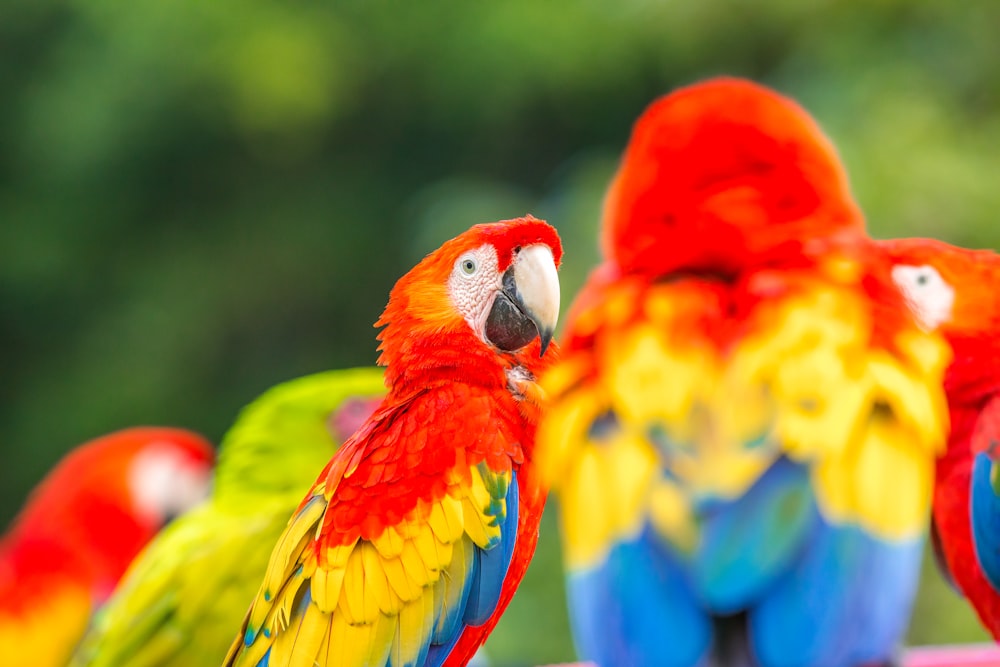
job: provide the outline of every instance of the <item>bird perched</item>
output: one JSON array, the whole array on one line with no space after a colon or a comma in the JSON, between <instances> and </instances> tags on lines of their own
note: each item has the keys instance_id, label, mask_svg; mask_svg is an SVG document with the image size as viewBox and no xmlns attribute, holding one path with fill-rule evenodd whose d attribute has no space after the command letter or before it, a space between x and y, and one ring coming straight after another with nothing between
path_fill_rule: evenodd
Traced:
<instances>
[{"instance_id":1,"label":"bird perched","mask_svg":"<svg viewBox=\"0 0 1000 667\"><path fill-rule=\"evenodd\" d=\"M949 354L946 344L916 326L891 278L889 260L871 244L834 149L809 116L793 102L751 82L725 78L694 85L655 101L638 120L605 200L601 241L604 258L572 305L561 360L541 381L551 403L539 430L538 461L559 500L572 628L580 656L605 667L732 665L839 667L886 662L903 633L914 596L931 495L934 456L944 447L947 413L940 382Z\"/></svg>"},{"instance_id":2,"label":"bird perched","mask_svg":"<svg viewBox=\"0 0 1000 667\"><path fill-rule=\"evenodd\" d=\"M227 653L232 632L242 620L265 572L270 546L278 539L305 492L340 444L350 436L372 412L385 391L380 368L363 368L314 374L275 386L245 408L222 441L211 500L172 523L148 545L129 569L115 593L102 610L71 664L93 667L218 667Z\"/></svg>"},{"instance_id":3,"label":"bird perched","mask_svg":"<svg viewBox=\"0 0 1000 667\"><path fill-rule=\"evenodd\" d=\"M0 655L4 664L63 667L84 633L95 609L108 597L131 560L168 520L201 502L207 494L214 451L209 443L194 433L176 429L148 427L123 430L95 439L71 451L38 485L0 543Z\"/></svg>"},{"instance_id":4,"label":"bird perched","mask_svg":"<svg viewBox=\"0 0 1000 667\"><path fill-rule=\"evenodd\" d=\"M994 463L999 453L996 444L1000 436L1000 341L995 334L1000 326L1000 303L995 290L1000 284L1000 256L991 251L966 250L931 239L904 239L880 242L894 261L893 275L924 329L940 331L951 345L954 357L944 380L952 423L946 454L937 462L933 509L934 544L940 567L975 609L983 625L1000 640L1000 500Z\"/></svg>"},{"instance_id":5,"label":"bird perched","mask_svg":"<svg viewBox=\"0 0 1000 667\"><path fill-rule=\"evenodd\" d=\"M535 379L552 359L546 355L559 312L558 266L562 249L555 229L531 216L473 227L430 254L396 283L380 320L380 365L384 365L388 395L374 414L331 460L303 501L273 550L263 583L224 665L277 667L430 666L466 664L498 620L524 574L535 547L544 495L532 463L534 432L542 398Z\"/></svg>"}]
</instances>

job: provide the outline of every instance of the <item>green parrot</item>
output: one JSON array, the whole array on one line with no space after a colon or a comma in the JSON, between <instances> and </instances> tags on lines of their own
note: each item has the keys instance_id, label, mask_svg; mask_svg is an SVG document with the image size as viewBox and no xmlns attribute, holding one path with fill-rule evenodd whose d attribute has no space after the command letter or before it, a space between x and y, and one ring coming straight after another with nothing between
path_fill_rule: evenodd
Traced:
<instances>
[{"instance_id":1,"label":"green parrot","mask_svg":"<svg viewBox=\"0 0 1000 667\"><path fill-rule=\"evenodd\" d=\"M382 369L360 368L311 375L275 386L245 408L222 440L211 499L170 524L137 557L78 648L70 665L98 667L217 667L226 655L234 628L238 628L266 570L271 549L306 492L338 446L375 410L385 391Z\"/></svg>"}]
</instances>

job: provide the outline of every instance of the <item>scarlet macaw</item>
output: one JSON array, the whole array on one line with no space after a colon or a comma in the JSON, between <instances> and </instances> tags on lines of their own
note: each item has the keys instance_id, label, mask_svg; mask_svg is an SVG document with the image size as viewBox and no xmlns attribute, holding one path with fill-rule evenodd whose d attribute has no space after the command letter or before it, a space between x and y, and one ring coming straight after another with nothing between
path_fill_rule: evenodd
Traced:
<instances>
[{"instance_id":1,"label":"scarlet macaw","mask_svg":"<svg viewBox=\"0 0 1000 667\"><path fill-rule=\"evenodd\" d=\"M915 593L933 482L933 460L944 444L947 418L940 380L950 352L941 339L918 329L892 281L888 259L871 244L833 147L801 107L767 89L743 80L716 79L677 91L654 102L637 122L605 201L602 232L603 260L572 305L561 360L541 381L552 402L539 429L539 463L559 499L572 628L581 657L605 667L741 665L839 667L887 662L905 628Z\"/></svg>"},{"instance_id":2,"label":"scarlet macaw","mask_svg":"<svg viewBox=\"0 0 1000 667\"><path fill-rule=\"evenodd\" d=\"M388 394L376 412L334 456L300 506L274 549L262 586L224 664L274 667L429 666L466 664L494 626L522 578L535 547L544 495L532 463L534 432L542 399L535 379L549 364L548 349L559 311L558 267L562 249L554 228L531 217L472 227L429 255L395 284L378 325Z\"/></svg>"}]
</instances>

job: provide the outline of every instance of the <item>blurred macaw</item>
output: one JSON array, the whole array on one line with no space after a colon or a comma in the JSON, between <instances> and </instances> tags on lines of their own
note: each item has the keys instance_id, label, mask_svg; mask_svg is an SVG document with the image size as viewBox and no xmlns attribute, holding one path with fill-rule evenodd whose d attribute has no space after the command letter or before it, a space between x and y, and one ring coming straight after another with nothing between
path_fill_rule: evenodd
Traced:
<instances>
[{"instance_id":1,"label":"blurred macaw","mask_svg":"<svg viewBox=\"0 0 1000 667\"><path fill-rule=\"evenodd\" d=\"M475 226L434 251L396 283L377 325L388 393L384 403L331 460L301 504L274 549L261 588L224 665L317 667L465 665L493 628L521 580L535 548L544 495L532 463L534 432L542 398L535 379L551 360L543 356L550 343L559 310L558 266L562 249L555 230L542 221L529 217Z\"/></svg>"},{"instance_id":2,"label":"blurred macaw","mask_svg":"<svg viewBox=\"0 0 1000 667\"><path fill-rule=\"evenodd\" d=\"M924 329L940 331L952 346L954 357L944 381L952 420L947 453L937 462L933 509L933 531L935 551L943 571L971 603L985 627L1000 640L1000 490L995 462L1000 454L996 443L1000 440L1000 331L1000 256L991 251L964 250L932 239L904 239L881 242L894 261L893 275Z\"/></svg>"},{"instance_id":3,"label":"blurred macaw","mask_svg":"<svg viewBox=\"0 0 1000 667\"><path fill-rule=\"evenodd\" d=\"M39 667L63 667L85 631L95 609L109 596L131 560L168 520L200 502L207 496L214 451L209 443L194 433L177 429L148 427L123 430L95 439L71 451L38 485L0 543L0 664Z\"/></svg>"},{"instance_id":4,"label":"blurred macaw","mask_svg":"<svg viewBox=\"0 0 1000 667\"><path fill-rule=\"evenodd\" d=\"M334 452L372 413L385 392L382 369L369 368L319 373L277 385L245 408L222 441L211 500L169 525L137 558L87 635L72 664L96 667L218 667L225 656L234 630L240 624L263 576L270 552L267 547L278 539L303 495Z\"/></svg>"},{"instance_id":5,"label":"blurred macaw","mask_svg":"<svg viewBox=\"0 0 1000 667\"><path fill-rule=\"evenodd\" d=\"M917 328L892 280L888 259L871 244L833 147L801 107L769 90L742 80L716 79L675 92L653 103L638 121L605 201L602 235L603 260L572 305L561 361L541 380L551 405L539 429L538 465L559 499L572 629L581 657L606 667L733 665L837 667L887 662L906 625L915 591L931 496L934 458L943 447L948 418L940 381L950 353L945 343Z\"/></svg>"}]
</instances>

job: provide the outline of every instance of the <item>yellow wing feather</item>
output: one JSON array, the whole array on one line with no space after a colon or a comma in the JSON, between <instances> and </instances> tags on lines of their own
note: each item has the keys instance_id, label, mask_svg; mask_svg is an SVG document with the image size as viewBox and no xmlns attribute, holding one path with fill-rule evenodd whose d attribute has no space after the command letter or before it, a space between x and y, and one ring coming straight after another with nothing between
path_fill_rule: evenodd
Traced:
<instances>
[{"instance_id":1,"label":"yellow wing feather","mask_svg":"<svg viewBox=\"0 0 1000 667\"><path fill-rule=\"evenodd\" d=\"M498 477L482 466L473 466L463 478L471 483L453 485L444 497L415 509L404 521L373 538L326 549L322 563L316 561L314 542L327 507L323 496L315 496L292 520L273 552L266 577L246 621L243 636L232 645L225 665L256 665L270 649L270 665L295 666L333 665L342 666L384 664L391 654L395 664L406 664L417 658L426 647L435 628L462 599L462 589L470 572L474 548L493 548L499 543L502 517L495 514L506 511L505 501L490 494L491 487L505 494L510 475Z\"/></svg>"}]
</instances>

